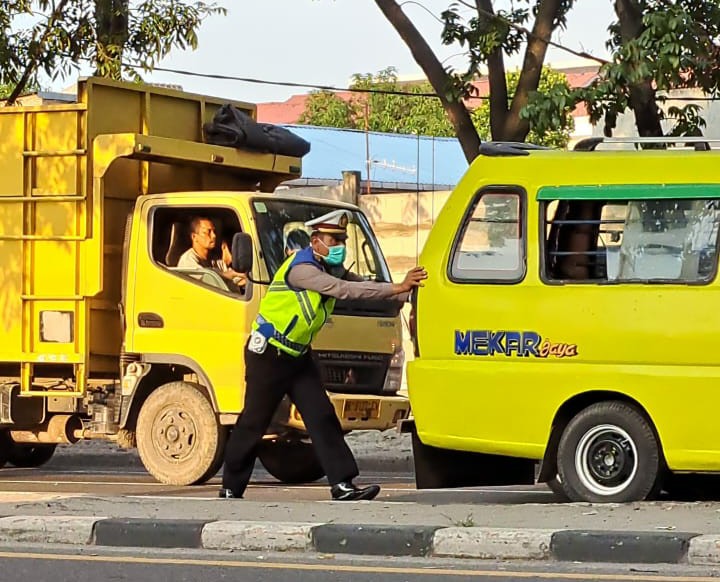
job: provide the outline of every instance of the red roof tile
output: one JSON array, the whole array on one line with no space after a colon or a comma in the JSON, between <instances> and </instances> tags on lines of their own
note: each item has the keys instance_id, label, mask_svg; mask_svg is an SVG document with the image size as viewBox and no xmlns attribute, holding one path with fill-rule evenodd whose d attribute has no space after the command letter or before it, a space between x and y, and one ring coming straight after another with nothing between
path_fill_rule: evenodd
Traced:
<instances>
[{"instance_id":1,"label":"red roof tile","mask_svg":"<svg viewBox=\"0 0 720 582\"><path fill-rule=\"evenodd\" d=\"M257 103L257 119L261 122L277 124L296 124L303 112L309 95L305 94L294 95L284 102ZM566 74L570 87L575 88L587 86L597 75L597 66L588 66L586 67L576 67L558 70ZM489 92L489 85L487 76L473 84L477 87L477 96L487 96ZM572 113L576 117L588 115L585 104L581 102ZM465 103L471 108L479 107L481 100L477 98L470 98ZM353 93L347 92L337 92L336 95L343 99L348 100L352 97Z\"/></svg>"}]
</instances>

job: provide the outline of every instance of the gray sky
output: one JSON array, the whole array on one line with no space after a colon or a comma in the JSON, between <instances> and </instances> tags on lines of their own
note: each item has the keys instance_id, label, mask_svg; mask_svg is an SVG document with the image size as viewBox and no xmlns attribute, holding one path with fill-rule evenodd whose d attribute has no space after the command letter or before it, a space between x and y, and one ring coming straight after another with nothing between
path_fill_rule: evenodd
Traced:
<instances>
[{"instance_id":1,"label":"gray sky","mask_svg":"<svg viewBox=\"0 0 720 582\"><path fill-rule=\"evenodd\" d=\"M228 9L228 16L208 19L199 32L199 48L193 52L176 52L161 63L164 67L268 80L346 86L353 73L373 73L389 66L396 66L401 77L418 77L423 75L405 45L372 0L217 0ZM578 0L570 15L567 30L557 33L554 40L575 49L580 49L606 58L607 27L613 18L612 0ZM144 78L156 82L177 83L190 91L254 102L285 100L292 95L310 90L186 77L174 74L156 72ZM414 0L405 4L404 9L441 59L458 68L462 67L463 61L458 47L444 47L440 41L441 23L419 4L437 16L450 5L450 0ZM575 56L551 48L548 61L555 66L578 62ZM522 62L518 57L509 64L516 67ZM510 1L494 4L509 6Z\"/></svg>"}]
</instances>

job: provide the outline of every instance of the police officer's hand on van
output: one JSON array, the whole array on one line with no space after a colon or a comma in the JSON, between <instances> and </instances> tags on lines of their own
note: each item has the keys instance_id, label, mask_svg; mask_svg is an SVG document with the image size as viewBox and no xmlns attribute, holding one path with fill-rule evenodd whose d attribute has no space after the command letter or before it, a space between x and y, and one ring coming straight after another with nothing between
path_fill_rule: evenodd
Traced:
<instances>
[{"instance_id":1,"label":"police officer's hand on van","mask_svg":"<svg viewBox=\"0 0 720 582\"><path fill-rule=\"evenodd\" d=\"M402 283L394 285L396 294L411 292L415 287L419 287L423 286L423 281L427 279L428 276L426 270L421 266L416 266L407 273Z\"/></svg>"}]
</instances>

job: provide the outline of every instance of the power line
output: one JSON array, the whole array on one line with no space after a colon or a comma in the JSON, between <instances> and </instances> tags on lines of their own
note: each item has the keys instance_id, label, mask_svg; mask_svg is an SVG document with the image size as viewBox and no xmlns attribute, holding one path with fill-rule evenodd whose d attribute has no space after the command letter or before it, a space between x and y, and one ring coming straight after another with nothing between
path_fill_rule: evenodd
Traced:
<instances>
[{"instance_id":1,"label":"power line","mask_svg":"<svg viewBox=\"0 0 720 582\"><path fill-rule=\"evenodd\" d=\"M439 98L438 93L418 92L412 92L397 90L391 90L367 88L355 88L351 87L345 88L319 84L268 80L219 74L198 72L162 67L153 67L152 72L157 71L193 77L206 78L244 82L265 85L307 88L336 92L395 95L412 97L433 98ZM702 97L657 95L657 99L662 99L672 101L705 101L709 102L720 101L720 97ZM489 95L475 96L471 95L468 99L489 100ZM123 66L140 69L145 67L123 62Z\"/></svg>"},{"instance_id":2,"label":"power line","mask_svg":"<svg viewBox=\"0 0 720 582\"><path fill-rule=\"evenodd\" d=\"M437 93L420 92L416 93L407 91L376 89L342 88L326 85L307 83L273 81L208 73L200 73L184 70L159 67L152 67L156 71L167 72L181 75L222 80L231 80L257 84L316 89L324 91L392 95L431 98L440 98ZM579 57L595 61L602 65L610 63L606 60L596 57L584 51L579 51L553 41L543 39L525 27L512 22L508 19L483 9L478 6L473 6L462 0L458 2L488 17L499 21L523 33L529 38L536 38L550 45ZM400 5L409 4L416 4L432 14L428 9L418 2L408 0ZM488 100L489 96L471 96L469 98L481 100ZM127 63L123 63L126 67L138 68L144 67Z\"/></svg>"},{"instance_id":3,"label":"power line","mask_svg":"<svg viewBox=\"0 0 720 582\"><path fill-rule=\"evenodd\" d=\"M156 71L172 73L186 76L237 81L258 84L291 87L317 89L326 91L392 95L429 98L439 98L438 93L418 92L413 92L397 90L366 88L368 89L350 87L344 88L327 85L307 83L302 83L286 81L277 81L235 76L209 73L203 73L179 69L174 69L162 67L152 67L151 71ZM144 66L127 63L123 63L123 66L139 69L144 69ZM475 98L479 99L488 99L484 96Z\"/></svg>"}]
</instances>

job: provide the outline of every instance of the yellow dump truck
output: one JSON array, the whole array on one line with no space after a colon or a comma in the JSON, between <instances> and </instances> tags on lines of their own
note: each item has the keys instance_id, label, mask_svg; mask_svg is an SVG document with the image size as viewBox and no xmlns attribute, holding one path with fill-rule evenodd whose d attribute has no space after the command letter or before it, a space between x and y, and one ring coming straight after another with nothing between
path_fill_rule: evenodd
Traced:
<instances>
[{"instance_id":1,"label":"yellow dump truck","mask_svg":"<svg viewBox=\"0 0 720 582\"><path fill-rule=\"evenodd\" d=\"M35 467L50 459L58 443L72 443L82 439L108 439L124 447L136 446L147 470L161 482L182 485L205 482L219 470L228 430L242 410L244 391L243 346L268 281L285 257L285 240L305 222L342 206L354 213L348 241L348 263L357 274L377 280L391 280L388 268L366 217L353 205L272 192L279 183L301 176L301 158L203 143L202 128L227 101L163 88L91 78L79 81L76 103L0 108L0 462ZM344 430L387 429L409 414L409 401L398 395L403 361L399 307L389 302L338 302L336 311L313 346L326 385ZM286 401L280 407L258 455L268 471L283 482L303 482L323 477L299 413ZM191 247L190 224L197 217L211 219L219 236L229 241L235 233L246 232L253 239L254 271L246 287L236 287L214 269L178 267L180 256ZM255 119L254 105L232 101L232 105Z\"/></svg>"}]
</instances>

